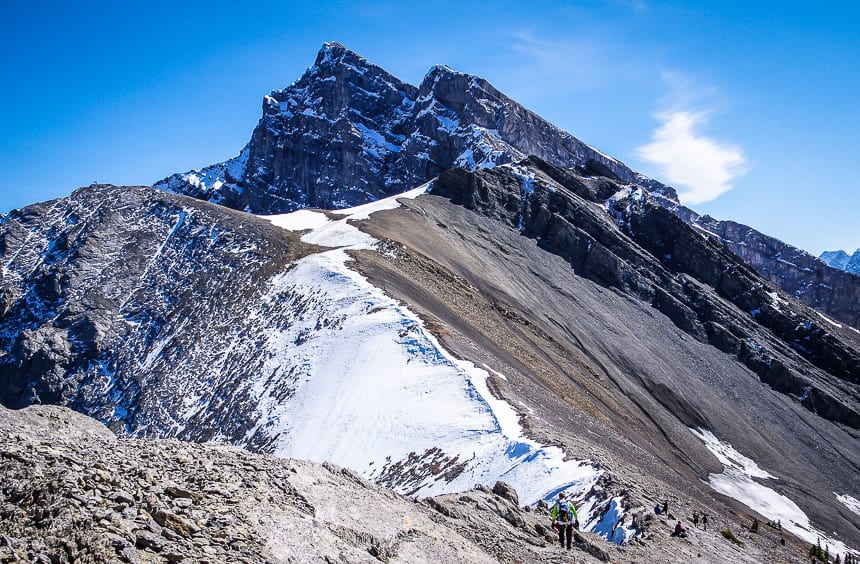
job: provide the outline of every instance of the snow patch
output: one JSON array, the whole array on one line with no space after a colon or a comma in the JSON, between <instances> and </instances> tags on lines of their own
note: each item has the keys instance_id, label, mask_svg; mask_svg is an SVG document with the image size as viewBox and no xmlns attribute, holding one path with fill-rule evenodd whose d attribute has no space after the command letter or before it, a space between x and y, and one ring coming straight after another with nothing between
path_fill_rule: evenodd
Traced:
<instances>
[{"instance_id":1,"label":"snow patch","mask_svg":"<svg viewBox=\"0 0 860 564\"><path fill-rule=\"evenodd\" d=\"M290 213L268 216L267 219L274 225L290 231L295 231L312 230L317 229L327 224L330 221L324 213L307 210L306 209Z\"/></svg>"},{"instance_id":2,"label":"snow patch","mask_svg":"<svg viewBox=\"0 0 860 564\"><path fill-rule=\"evenodd\" d=\"M834 492L838 500L850 510L856 514L860 516L860 500L846 494L841 495Z\"/></svg>"},{"instance_id":3,"label":"snow patch","mask_svg":"<svg viewBox=\"0 0 860 564\"><path fill-rule=\"evenodd\" d=\"M261 425L248 434L248 438L261 427L274 440L273 449L277 456L334 462L405 493L421 496L466 491L478 483L491 484L501 479L515 486L523 503L531 505L565 490L583 506L579 516L583 526L619 543L629 539L633 532L618 525L624 514L619 501L589 497L603 471L587 460L566 460L563 449L540 444L524 436L519 413L505 401L494 396L488 385L489 372L449 353L425 327L419 317L348 267L348 250L374 248L377 242L347 222L364 219L374 212L398 207L398 198L413 198L427 191L429 183L403 194L336 213L344 219L330 220L322 213L305 211L269 217L273 224L292 230L311 229L301 240L335 248L305 257L274 279L264 301L270 307L294 307L299 313L298 322L268 336L266 345L271 354L251 387L259 400ZM440 476L440 465L449 476Z\"/></svg>"},{"instance_id":4,"label":"snow patch","mask_svg":"<svg viewBox=\"0 0 860 564\"><path fill-rule=\"evenodd\" d=\"M792 500L770 488L755 481L754 478L777 480L776 477L762 469L752 460L738 452L729 444L721 441L709 431L701 428L696 429L690 428L691 432L704 443L706 447L725 466L722 473L709 475L708 483L715 491L739 501L769 520L781 521L783 528L805 541L814 544L819 539L831 548L831 553L844 554L848 549L842 542L829 538L821 531L812 526L808 517Z\"/></svg>"},{"instance_id":5,"label":"snow patch","mask_svg":"<svg viewBox=\"0 0 860 564\"><path fill-rule=\"evenodd\" d=\"M817 315L823 319L824 321L833 326L837 328L842 329L843 325L827 317L821 313L816 311Z\"/></svg>"}]
</instances>

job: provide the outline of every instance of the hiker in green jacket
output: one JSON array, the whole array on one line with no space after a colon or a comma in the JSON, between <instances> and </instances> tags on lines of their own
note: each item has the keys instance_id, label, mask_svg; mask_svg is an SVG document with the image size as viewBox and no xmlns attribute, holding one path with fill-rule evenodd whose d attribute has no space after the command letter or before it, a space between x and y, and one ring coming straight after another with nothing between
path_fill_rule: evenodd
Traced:
<instances>
[{"instance_id":1,"label":"hiker in green jacket","mask_svg":"<svg viewBox=\"0 0 860 564\"><path fill-rule=\"evenodd\" d=\"M553 526L558 530L560 546L564 549L566 540L566 548L571 550L572 540L572 531L575 526L578 530L579 525L578 518L574 505L567 500L565 492L560 492L557 500L552 507L550 515L553 521Z\"/></svg>"}]
</instances>

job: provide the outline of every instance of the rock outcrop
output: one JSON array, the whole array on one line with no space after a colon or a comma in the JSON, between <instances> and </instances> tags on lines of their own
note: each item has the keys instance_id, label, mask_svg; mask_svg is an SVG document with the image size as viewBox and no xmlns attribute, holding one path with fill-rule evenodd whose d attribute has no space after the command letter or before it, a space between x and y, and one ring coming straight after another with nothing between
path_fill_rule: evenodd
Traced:
<instances>
[{"instance_id":1,"label":"rock outcrop","mask_svg":"<svg viewBox=\"0 0 860 564\"><path fill-rule=\"evenodd\" d=\"M748 544L740 552L714 531L709 534L695 530L683 544L668 537L669 521L642 518L643 541L621 548L588 533L576 533L571 551L558 548L555 532L549 525L547 508L525 508L484 488L417 501L393 493L364 480L351 471L331 465L261 456L227 445L117 438L98 422L60 407L34 406L16 412L0 407L0 558L4 562L62 563L90 562L168 563L175 562L233 562L249 564L301 562L463 562L467 563L576 562L583 564L704 556L716 560L789 562L802 560L772 549L777 535L767 532L744 536Z\"/></svg>"},{"instance_id":2,"label":"rock outcrop","mask_svg":"<svg viewBox=\"0 0 860 564\"><path fill-rule=\"evenodd\" d=\"M484 489L420 502L399 496L337 466L254 455L229 445L198 445L169 440L118 439L96 421L62 408L38 406L15 412L0 406L0 559L4 562L240 562L245 563L300 562L556 562L569 561L555 549L553 538L539 531L537 524L547 520L546 514L528 511ZM577 562L603 562L618 550L594 535L583 535L575 550Z\"/></svg>"},{"instance_id":3,"label":"rock outcrop","mask_svg":"<svg viewBox=\"0 0 860 564\"><path fill-rule=\"evenodd\" d=\"M453 167L482 168L516 161L533 154L557 165L605 173L629 182L638 182L674 200L674 190L640 175L547 122L498 91L484 79L439 65L432 68L418 87L403 82L338 43L326 43L313 64L295 84L264 97L263 114L248 143L236 159L197 171L173 175L154 186L255 213L274 214L305 208L339 209L365 203L415 187Z\"/></svg>"}]
</instances>

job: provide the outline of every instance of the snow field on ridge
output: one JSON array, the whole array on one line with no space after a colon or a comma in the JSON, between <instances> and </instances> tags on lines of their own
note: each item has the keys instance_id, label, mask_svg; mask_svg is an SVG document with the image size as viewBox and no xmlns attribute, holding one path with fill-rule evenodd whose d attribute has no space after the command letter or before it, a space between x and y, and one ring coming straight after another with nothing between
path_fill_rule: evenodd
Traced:
<instances>
[{"instance_id":1,"label":"snow field on ridge","mask_svg":"<svg viewBox=\"0 0 860 564\"><path fill-rule=\"evenodd\" d=\"M562 449L542 446L524 437L517 413L508 403L493 396L487 385L488 372L470 362L456 359L426 330L419 318L349 267L347 250L372 248L377 242L348 223L349 219L364 219L374 212L399 207L398 198L414 198L427 191L429 183L408 192L348 210L332 212L345 218L331 221L321 212L304 211L267 217L275 225L290 230L312 230L302 236L304 242L338 248L305 257L275 279L272 292L290 292L313 297L313 308L306 309L307 323L319 328L321 317L338 320L298 344L273 334L269 344L273 356L263 372L299 363L303 374L294 380L295 396L285 405L269 395L262 380L255 387L263 413L268 415L272 435L278 435L275 455L333 462L382 481L396 464L433 449L441 449L446 459L466 464L458 476L449 481L426 472L397 486L397 490L426 496L470 490L476 483L491 484L502 479L515 487L524 505L551 498L564 489L583 505L579 515L584 528L611 537L616 543L629 539L632 530L607 528L599 518L608 504L613 526L624 515L619 503L583 500L603 472L586 461L566 460Z\"/></svg>"},{"instance_id":2,"label":"snow field on ridge","mask_svg":"<svg viewBox=\"0 0 860 564\"><path fill-rule=\"evenodd\" d=\"M690 428L691 432L703 442L705 446L724 466L723 472L709 475L707 484L716 491L738 501L772 521L781 521L782 527L804 541L814 544L820 539L823 546L828 545L832 554L844 554L849 551L845 544L840 541L827 537L826 534L812 526L808 516L789 498L768 487L752 480L756 478L777 480L777 478L762 469L752 460L738 452L730 444L722 442L710 431L700 428L696 429Z\"/></svg>"}]
</instances>

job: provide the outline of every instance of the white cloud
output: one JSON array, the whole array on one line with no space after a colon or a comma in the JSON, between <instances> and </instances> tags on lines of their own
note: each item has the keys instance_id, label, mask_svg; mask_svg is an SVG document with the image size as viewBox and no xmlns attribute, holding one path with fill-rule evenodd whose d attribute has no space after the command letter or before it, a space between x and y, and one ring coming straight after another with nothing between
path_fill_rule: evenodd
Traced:
<instances>
[{"instance_id":1,"label":"white cloud","mask_svg":"<svg viewBox=\"0 0 860 564\"><path fill-rule=\"evenodd\" d=\"M724 144L698 133L696 129L707 122L707 114L703 112L679 111L668 111L656 115L662 123L655 131L651 142L637 149L637 156L660 167L660 176L678 189L681 202L687 204L697 204L713 200L733 188L731 181L744 173L745 156L740 148Z\"/></svg>"}]
</instances>

